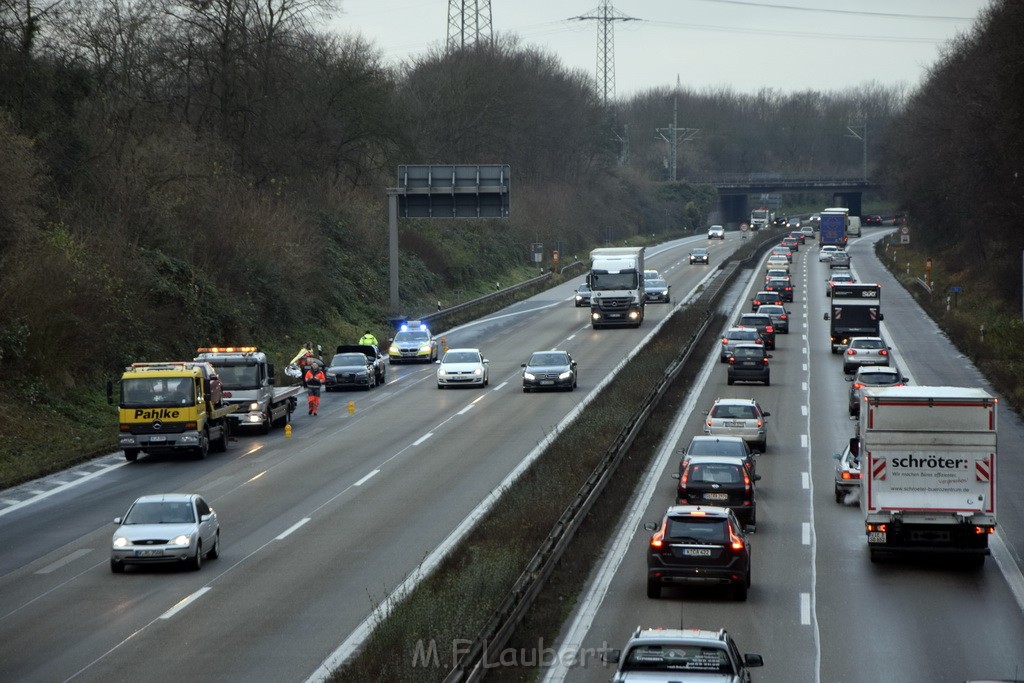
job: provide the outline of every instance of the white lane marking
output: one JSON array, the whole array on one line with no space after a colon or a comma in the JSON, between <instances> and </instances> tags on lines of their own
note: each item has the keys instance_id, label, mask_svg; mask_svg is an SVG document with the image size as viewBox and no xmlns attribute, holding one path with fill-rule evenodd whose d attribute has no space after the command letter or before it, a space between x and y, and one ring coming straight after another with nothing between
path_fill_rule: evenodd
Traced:
<instances>
[{"instance_id":1,"label":"white lane marking","mask_svg":"<svg viewBox=\"0 0 1024 683\"><path fill-rule=\"evenodd\" d=\"M808 445L808 436L805 434L801 434L801 448L807 449Z\"/></svg>"},{"instance_id":2,"label":"white lane marking","mask_svg":"<svg viewBox=\"0 0 1024 683\"><path fill-rule=\"evenodd\" d=\"M86 476L45 492L41 492L32 497L16 503L6 508L0 510L0 517L27 506L33 503L74 487L121 467L130 464L126 461L104 467Z\"/></svg>"},{"instance_id":3,"label":"white lane marking","mask_svg":"<svg viewBox=\"0 0 1024 683\"><path fill-rule=\"evenodd\" d=\"M990 544L992 555L1008 584L1020 609L1024 613L1024 576L1002 538L1001 532L998 528L996 532L992 537Z\"/></svg>"},{"instance_id":4,"label":"white lane marking","mask_svg":"<svg viewBox=\"0 0 1024 683\"><path fill-rule=\"evenodd\" d=\"M801 408L802 416L807 416L808 414L808 409L806 405L802 405Z\"/></svg>"},{"instance_id":5,"label":"white lane marking","mask_svg":"<svg viewBox=\"0 0 1024 683\"><path fill-rule=\"evenodd\" d=\"M257 480L261 478L267 474L268 470L265 470L252 477L246 481L246 485L247 484Z\"/></svg>"},{"instance_id":6,"label":"white lane marking","mask_svg":"<svg viewBox=\"0 0 1024 683\"><path fill-rule=\"evenodd\" d=\"M805 522L802 525L802 545L810 545L811 540L810 535L810 524Z\"/></svg>"},{"instance_id":7,"label":"white lane marking","mask_svg":"<svg viewBox=\"0 0 1024 683\"><path fill-rule=\"evenodd\" d=\"M356 482L355 482L354 486L361 486L375 476L382 470L376 469L366 475Z\"/></svg>"},{"instance_id":8,"label":"white lane marking","mask_svg":"<svg viewBox=\"0 0 1024 683\"><path fill-rule=\"evenodd\" d=\"M572 334L566 338L566 341L570 341L574 339L576 336L576 334Z\"/></svg>"},{"instance_id":9,"label":"white lane marking","mask_svg":"<svg viewBox=\"0 0 1024 683\"><path fill-rule=\"evenodd\" d=\"M508 384L508 381L505 381L495 387L492 391L498 391L500 390Z\"/></svg>"},{"instance_id":10,"label":"white lane marking","mask_svg":"<svg viewBox=\"0 0 1024 683\"><path fill-rule=\"evenodd\" d=\"M91 548L86 548L74 551L62 559L58 560L35 572L37 574L48 574L91 552Z\"/></svg>"},{"instance_id":11,"label":"white lane marking","mask_svg":"<svg viewBox=\"0 0 1024 683\"><path fill-rule=\"evenodd\" d=\"M462 415L468 412L474 407L472 403L461 410L457 412L457 415Z\"/></svg>"},{"instance_id":12,"label":"white lane marking","mask_svg":"<svg viewBox=\"0 0 1024 683\"><path fill-rule=\"evenodd\" d=\"M16 499L0 499L0 503L4 505L14 505L20 502Z\"/></svg>"},{"instance_id":13,"label":"white lane marking","mask_svg":"<svg viewBox=\"0 0 1024 683\"><path fill-rule=\"evenodd\" d=\"M471 402L473 404L475 404L479 402L484 399L484 396L482 395L480 396Z\"/></svg>"},{"instance_id":14,"label":"white lane marking","mask_svg":"<svg viewBox=\"0 0 1024 683\"><path fill-rule=\"evenodd\" d=\"M800 593L800 613L801 625L811 625L810 612L810 593Z\"/></svg>"},{"instance_id":15,"label":"white lane marking","mask_svg":"<svg viewBox=\"0 0 1024 683\"><path fill-rule=\"evenodd\" d=\"M808 383L806 382L802 382L801 385L801 390L804 392L806 392L808 388Z\"/></svg>"},{"instance_id":16,"label":"white lane marking","mask_svg":"<svg viewBox=\"0 0 1024 683\"><path fill-rule=\"evenodd\" d=\"M287 537L307 523L312 520L310 519L312 518L306 517L297 522L279 535L274 538L277 540L282 540Z\"/></svg>"},{"instance_id":17,"label":"white lane marking","mask_svg":"<svg viewBox=\"0 0 1024 683\"><path fill-rule=\"evenodd\" d=\"M182 600L173 607L160 616L161 619L170 619L179 612L211 589L209 587L204 587Z\"/></svg>"},{"instance_id":18,"label":"white lane marking","mask_svg":"<svg viewBox=\"0 0 1024 683\"><path fill-rule=\"evenodd\" d=\"M431 431L425 435L421 437L412 444L414 446L420 445L434 435Z\"/></svg>"},{"instance_id":19,"label":"white lane marking","mask_svg":"<svg viewBox=\"0 0 1024 683\"><path fill-rule=\"evenodd\" d=\"M808 472L802 472L801 474L802 488L806 490L810 489L810 480Z\"/></svg>"}]
</instances>

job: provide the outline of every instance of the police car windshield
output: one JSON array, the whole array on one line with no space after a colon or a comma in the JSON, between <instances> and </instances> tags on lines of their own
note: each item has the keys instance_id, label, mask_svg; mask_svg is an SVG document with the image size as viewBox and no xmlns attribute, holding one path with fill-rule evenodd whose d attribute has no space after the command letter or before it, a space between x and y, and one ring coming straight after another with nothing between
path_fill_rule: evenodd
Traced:
<instances>
[{"instance_id":1,"label":"police car windshield","mask_svg":"<svg viewBox=\"0 0 1024 683\"><path fill-rule=\"evenodd\" d=\"M422 341L427 341L429 337L428 333L423 330L407 330L405 331L399 331L395 337L395 341L403 341L407 342Z\"/></svg>"}]
</instances>

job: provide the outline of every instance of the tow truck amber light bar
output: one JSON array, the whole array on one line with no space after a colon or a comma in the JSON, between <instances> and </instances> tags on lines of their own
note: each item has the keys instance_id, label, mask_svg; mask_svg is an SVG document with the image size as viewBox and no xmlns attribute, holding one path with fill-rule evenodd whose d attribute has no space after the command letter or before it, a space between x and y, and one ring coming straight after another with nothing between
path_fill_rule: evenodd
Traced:
<instances>
[{"instance_id":1,"label":"tow truck amber light bar","mask_svg":"<svg viewBox=\"0 0 1024 683\"><path fill-rule=\"evenodd\" d=\"M197 349L197 353L252 353L258 350L256 346L243 346L241 347L203 347Z\"/></svg>"}]
</instances>

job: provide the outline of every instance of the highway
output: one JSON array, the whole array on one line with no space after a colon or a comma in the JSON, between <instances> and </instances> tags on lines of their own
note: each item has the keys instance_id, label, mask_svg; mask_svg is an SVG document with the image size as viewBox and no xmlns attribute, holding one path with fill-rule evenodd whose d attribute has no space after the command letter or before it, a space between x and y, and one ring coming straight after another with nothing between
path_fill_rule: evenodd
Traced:
<instances>
[{"instance_id":1,"label":"highway","mask_svg":"<svg viewBox=\"0 0 1024 683\"><path fill-rule=\"evenodd\" d=\"M0 494L0 680L11 681L208 680L303 681L322 672L321 663L337 661L352 647L371 612L399 586L431 564L476 517L499 488L645 337L672 307L650 304L643 328L591 331L587 309L573 307L571 297L579 278L474 323L445 333L447 345L479 347L490 361L489 388L438 391L432 365L389 366L387 384L371 391L325 394L318 418L296 412L291 439L278 429L265 436L242 434L229 448L202 461L146 455L129 465L118 452ZM176 491L202 493L217 511L222 527L222 555L195 572L177 568L135 568L116 576L108 569L113 522L138 495ZM690 245L710 245L713 264L742 243L734 232L723 242L709 244L701 235L648 250L648 266L664 271L678 300L705 278L709 268L686 264ZM531 350L567 348L580 362L579 388L573 393L522 394L519 373ZM324 340L325 348L347 340Z\"/></svg>"},{"instance_id":2,"label":"highway","mask_svg":"<svg viewBox=\"0 0 1024 683\"><path fill-rule=\"evenodd\" d=\"M561 662L584 662L550 667L544 681L606 681L612 672L593 655L605 648L622 648L635 626L727 628L743 652L763 654L765 667L751 670L755 681L920 682L1024 678L1024 582L1020 570L1024 553L1024 504L1019 493L1024 482L1024 464L1018 456L1024 444L1024 425L1003 403L999 418L999 531L983 570L967 569L934 559L870 563L859 506L836 504L833 495L833 456L855 431L847 410L848 383L844 381L840 357L829 353L825 287L829 266L817 262L815 242L809 241L794 257L793 274L797 287L790 335L779 335L772 359L772 385L726 385L724 367L709 357L697 382L704 387L683 406L635 502L630 506L560 638ZM677 450L702 431L702 416L716 397L755 397L771 413L768 452L758 459L758 529L751 535L753 582L747 602L733 602L727 589L666 589L659 600L646 598L646 547L650 537L642 523L659 521L674 498ZM871 246L885 231L864 229L864 238L851 242L852 266L859 281L882 283L883 334L895 349L896 362L914 384L987 386L977 371L961 356L875 258ZM753 281L731 293L730 311L748 311Z\"/></svg>"}]
</instances>

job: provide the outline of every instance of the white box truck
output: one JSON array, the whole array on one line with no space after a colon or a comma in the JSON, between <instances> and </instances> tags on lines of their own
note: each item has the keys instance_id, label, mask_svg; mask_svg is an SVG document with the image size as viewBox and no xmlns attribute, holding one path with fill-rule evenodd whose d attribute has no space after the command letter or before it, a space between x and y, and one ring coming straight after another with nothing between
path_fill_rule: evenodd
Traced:
<instances>
[{"instance_id":1,"label":"white box truck","mask_svg":"<svg viewBox=\"0 0 1024 683\"><path fill-rule=\"evenodd\" d=\"M590 253L591 265L587 280L591 290L591 320L593 330L608 326L628 326L639 327L643 321L646 297L644 283L644 247L596 248Z\"/></svg>"},{"instance_id":2,"label":"white box truck","mask_svg":"<svg viewBox=\"0 0 1024 683\"><path fill-rule=\"evenodd\" d=\"M996 528L997 399L978 388L907 386L886 388L863 387L857 441L862 475L861 508L872 562L886 555L940 553L965 555L972 562L982 565L988 552L988 538Z\"/></svg>"}]
</instances>

